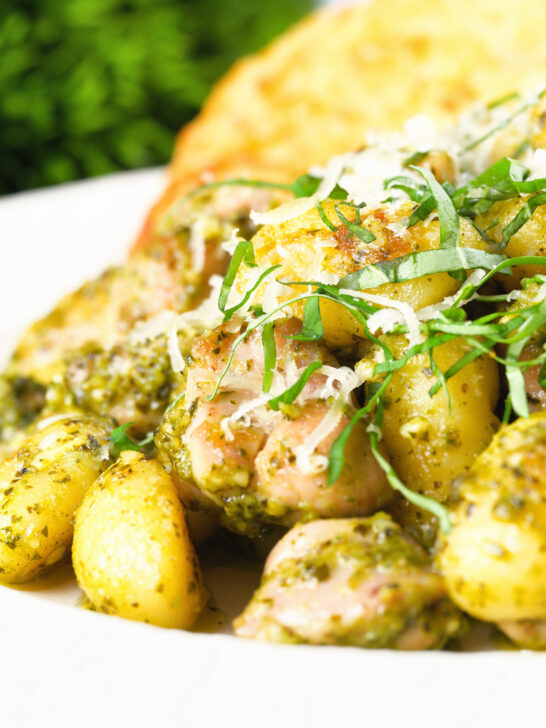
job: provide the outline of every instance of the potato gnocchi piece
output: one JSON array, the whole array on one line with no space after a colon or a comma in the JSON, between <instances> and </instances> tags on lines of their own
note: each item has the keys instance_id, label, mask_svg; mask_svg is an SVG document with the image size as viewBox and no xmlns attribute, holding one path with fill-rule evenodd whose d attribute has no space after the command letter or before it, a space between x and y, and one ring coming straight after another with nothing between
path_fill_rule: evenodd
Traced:
<instances>
[{"instance_id":1,"label":"potato gnocchi piece","mask_svg":"<svg viewBox=\"0 0 546 728\"><path fill-rule=\"evenodd\" d=\"M529 256L546 256L546 207L542 206L536 208L532 216L510 239L503 252L510 257ZM510 223L529 199L531 194L495 203L484 215L476 217L476 223L482 230L494 225L488 231L488 235L498 243L502 243L502 232L504 227ZM538 274L544 274L544 266L520 265L513 268L512 276L499 275L497 279L509 290L519 287L520 280L525 277L531 277ZM499 220L497 224L493 225L495 220Z\"/></svg>"},{"instance_id":2,"label":"potato gnocchi piece","mask_svg":"<svg viewBox=\"0 0 546 728\"><path fill-rule=\"evenodd\" d=\"M76 517L73 553L73 563L78 582L95 608L102 612L163 627L187 629L192 626L204 607L207 598L197 557L189 537L183 509L170 477L156 460L147 460L140 452L124 451L117 462L99 478L88 493Z\"/></svg>"},{"instance_id":3,"label":"potato gnocchi piece","mask_svg":"<svg viewBox=\"0 0 546 728\"><path fill-rule=\"evenodd\" d=\"M136 323L150 318L166 308L176 308L184 304L185 292L179 281L175 264L170 259L177 260L176 249L164 245L154 251L148 251L134 258L126 265L108 269L97 278L86 283L78 290L64 297L48 315L34 323L23 335L13 355L8 371L13 375L31 377L46 385L65 368L64 362L71 353L76 353L86 346L108 349L125 336Z\"/></svg>"},{"instance_id":4,"label":"potato gnocchi piece","mask_svg":"<svg viewBox=\"0 0 546 728\"><path fill-rule=\"evenodd\" d=\"M448 598L442 578L435 570L426 552L409 537L383 512L369 518L320 520L297 525L282 538L268 557L261 584L250 603L234 623L236 635L277 642L350 645L372 648L388 647L408 650L438 648L464 630L465 619Z\"/></svg>"},{"instance_id":5,"label":"potato gnocchi piece","mask_svg":"<svg viewBox=\"0 0 546 728\"><path fill-rule=\"evenodd\" d=\"M110 420L94 417L68 416L51 423L27 439L17 452L0 464L0 581L15 583L28 581L62 558L69 549L72 540L74 516L88 489L109 463L108 441L112 425Z\"/></svg>"},{"instance_id":6,"label":"potato gnocchi piece","mask_svg":"<svg viewBox=\"0 0 546 728\"><path fill-rule=\"evenodd\" d=\"M483 356L476 359L447 381L450 403L442 388L431 398L428 391L437 379L428 356L423 354L412 357L407 364L395 373L385 393L384 415L382 429L383 441L392 464L401 479L413 490L443 503L448 501L453 480L471 466L476 457L489 443L499 425L493 410L499 394L499 386L497 364L489 357ZM436 517L416 507L397 493L394 502L387 510L415 537L430 547L434 542L437 525ZM440 371L445 371L467 353L471 346L460 337L434 349L434 360ZM408 345L406 337L398 335L386 335L381 338L398 358L402 357ZM370 347L370 356L362 360L356 367L371 367L374 362L375 347Z\"/></svg>"},{"instance_id":7,"label":"potato gnocchi piece","mask_svg":"<svg viewBox=\"0 0 546 728\"><path fill-rule=\"evenodd\" d=\"M420 251L440 248L439 219L430 217L404 230L400 223L410 216L416 205L409 202L401 204L396 208L384 205L372 210L363 209L360 213L361 224L376 237L372 242L364 243L351 233L338 217L335 209L338 205L346 219L353 223L356 214L355 209L343 202L327 200L322 204L325 214L337 228L335 233L326 226L315 208L296 218L276 225L264 225L252 239L256 262L262 270L274 265L280 266L258 290L253 300L268 310L276 303L281 303L308 291L308 286L284 286L274 281L306 281L337 282L342 277L368 265L382 262ZM438 273L399 283L388 283L369 292L409 304L412 308L417 309L439 302L456 291L459 284L446 273ZM363 336L363 331L353 317L340 304L323 300L320 304L326 344L332 347L344 346ZM461 219L461 246L486 250L485 243L468 221ZM240 295L250 288L256 275L255 269L242 264L235 285ZM301 301L290 306L293 314L301 319L305 302Z\"/></svg>"},{"instance_id":8,"label":"potato gnocchi piece","mask_svg":"<svg viewBox=\"0 0 546 728\"><path fill-rule=\"evenodd\" d=\"M481 455L459 485L459 501L454 514L454 528L444 539L439 560L451 598L463 609L476 618L497 623L513 638L525 645L533 638L540 638L540 622L546 619L546 446L546 412L539 412L501 428L490 445Z\"/></svg>"}]
</instances>

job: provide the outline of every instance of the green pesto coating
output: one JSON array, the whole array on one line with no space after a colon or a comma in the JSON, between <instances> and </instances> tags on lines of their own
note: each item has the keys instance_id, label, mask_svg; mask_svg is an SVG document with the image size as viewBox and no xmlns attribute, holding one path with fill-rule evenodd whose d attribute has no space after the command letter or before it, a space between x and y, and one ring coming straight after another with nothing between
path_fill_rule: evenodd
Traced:
<instances>
[{"instance_id":1,"label":"green pesto coating","mask_svg":"<svg viewBox=\"0 0 546 728\"><path fill-rule=\"evenodd\" d=\"M17 441L24 436L28 428L42 408L45 402L45 390L41 385L31 379L19 377L12 378L5 375L0 375L0 454L9 453L13 443Z\"/></svg>"},{"instance_id":2,"label":"green pesto coating","mask_svg":"<svg viewBox=\"0 0 546 728\"><path fill-rule=\"evenodd\" d=\"M200 486L201 490L205 490L209 498L209 507L215 504L221 511L220 522L230 530L251 537L258 537L262 521L273 523L282 523L283 518L288 514L288 509L271 502L250 488L242 487L249 485L252 475L251 469L238 468L220 458L213 466L205 484ZM158 458L168 470L177 484L189 484L193 489L197 489L193 474L191 453L184 439L184 435L190 424L195 413L197 401L186 408L183 397L177 402L176 391L173 395L173 405L166 411L154 438ZM197 509L203 506L202 502L190 503L186 496L184 500L189 508L193 506ZM221 442L226 437L219 424L216 430L217 437Z\"/></svg>"},{"instance_id":3,"label":"green pesto coating","mask_svg":"<svg viewBox=\"0 0 546 728\"><path fill-rule=\"evenodd\" d=\"M167 405L172 383L176 377L172 368L164 336L143 344L121 343L106 351L97 350L77 356L71 360L61 381L53 383L48 390L48 407L56 412L66 406L75 407L86 413L110 416L121 424L132 422L134 435L142 436L157 425L163 412Z\"/></svg>"}]
</instances>

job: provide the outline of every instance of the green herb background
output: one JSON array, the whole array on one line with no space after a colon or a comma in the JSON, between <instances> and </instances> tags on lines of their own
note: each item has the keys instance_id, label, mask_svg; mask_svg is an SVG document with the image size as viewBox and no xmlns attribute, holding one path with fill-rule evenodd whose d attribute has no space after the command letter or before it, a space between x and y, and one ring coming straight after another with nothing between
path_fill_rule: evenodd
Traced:
<instances>
[{"instance_id":1,"label":"green herb background","mask_svg":"<svg viewBox=\"0 0 546 728\"><path fill-rule=\"evenodd\" d=\"M254 3L237 0L2 0L0 7L0 194L63 182L89 176L165 163L172 152L174 137L181 125L193 117L209 92L212 84L238 57L257 50L308 11L312 0L264 0Z\"/></svg>"}]
</instances>

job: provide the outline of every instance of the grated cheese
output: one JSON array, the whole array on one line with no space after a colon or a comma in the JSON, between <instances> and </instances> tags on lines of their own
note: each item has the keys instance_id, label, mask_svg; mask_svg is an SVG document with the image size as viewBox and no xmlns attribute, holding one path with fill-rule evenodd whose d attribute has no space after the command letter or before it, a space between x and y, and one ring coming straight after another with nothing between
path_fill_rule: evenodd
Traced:
<instances>
[{"instance_id":1,"label":"grated cheese","mask_svg":"<svg viewBox=\"0 0 546 728\"><path fill-rule=\"evenodd\" d=\"M206 252L206 237L205 235L206 221L204 217L198 217L196 221L191 225L189 239L189 245L191 253L192 267L195 273L202 272L205 266Z\"/></svg>"},{"instance_id":2,"label":"grated cheese","mask_svg":"<svg viewBox=\"0 0 546 728\"><path fill-rule=\"evenodd\" d=\"M230 238L226 241L221 244L221 248L225 251L231 256L232 256L239 242L245 240L239 236L239 228L234 228L231 232Z\"/></svg>"},{"instance_id":3,"label":"grated cheese","mask_svg":"<svg viewBox=\"0 0 546 728\"><path fill-rule=\"evenodd\" d=\"M171 367L175 373L179 373L183 371L185 367L185 363L179 347L178 339L177 324L176 320L175 320L169 331L167 341L167 347L171 365Z\"/></svg>"},{"instance_id":4,"label":"grated cheese","mask_svg":"<svg viewBox=\"0 0 546 728\"><path fill-rule=\"evenodd\" d=\"M384 296L345 289L340 289L340 293L357 297L374 304L393 310L393 314L398 314L399 318L396 324L392 326L405 322L408 328L408 332L407 336L409 341L410 347L418 344L422 342L424 338L419 329L419 320L413 308L407 303L394 300ZM385 322L385 314L382 319L378 317L374 322L375 313L368 319L368 327L372 333L382 327L377 321ZM395 320L393 315L392 321Z\"/></svg>"},{"instance_id":5,"label":"grated cheese","mask_svg":"<svg viewBox=\"0 0 546 728\"><path fill-rule=\"evenodd\" d=\"M323 365L316 373L327 375L327 381L321 393L321 397L326 398L339 394L347 404L349 402L352 391L363 383L358 373L348 366L334 367L327 365ZM338 382L340 386L337 390L333 386L333 382Z\"/></svg>"},{"instance_id":6,"label":"grated cheese","mask_svg":"<svg viewBox=\"0 0 546 728\"><path fill-rule=\"evenodd\" d=\"M530 170L530 175L527 179L537 179L546 178L546 149L539 148L532 151L531 156L526 165Z\"/></svg>"},{"instance_id":7,"label":"grated cheese","mask_svg":"<svg viewBox=\"0 0 546 728\"><path fill-rule=\"evenodd\" d=\"M326 365L319 369L317 373L322 373L328 375L328 380L322 395L329 396L333 391L337 395L331 407L319 424L310 434L304 442L295 449L297 467L305 474L317 474L326 470L328 466L328 458L322 455L315 454L315 451L322 441L337 427L343 416L345 406L350 400L351 392L359 386L363 381L357 372L348 367L333 367ZM337 391L333 389L333 380L340 382L340 387Z\"/></svg>"},{"instance_id":8,"label":"grated cheese","mask_svg":"<svg viewBox=\"0 0 546 728\"><path fill-rule=\"evenodd\" d=\"M252 221L256 224L278 224L286 222L298 217L304 214L314 207L316 203L328 197L336 185L342 171L342 161L340 157L334 157L329 164L324 174L317 190L312 196L297 198L266 212L251 211L250 216Z\"/></svg>"},{"instance_id":9,"label":"grated cheese","mask_svg":"<svg viewBox=\"0 0 546 728\"><path fill-rule=\"evenodd\" d=\"M539 288L536 293L533 297L533 302L538 303L546 299L546 276L539 275L535 277L538 277L544 281ZM510 302L514 300L525 299L526 297L526 289L515 289L506 295L506 301Z\"/></svg>"},{"instance_id":10,"label":"grated cheese","mask_svg":"<svg viewBox=\"0 0 546 728\"><path fill-rule=\"evenodd\" d=\"M328 463L328 458L322 455L315 454L315 450L319 445L338 425L343 415L343 403L340 396L334 402L325 416L303 443L295 448L296 460L297 467L305 474L317 474L326 470Z\"/></svg>"},{"instance_id":11,"label":"grated cheese","mask_svg":"<svg viewBox=\"0 0 546 728\"><path fill-rule=\"evenodd\" d=\"M272 210L265 212L251 211L250 216L253 223L257 225L272 225L284 223L300 216L312 209L316 203L314 196L294 199Z\"/></svg>"},{"instance_id":12,"label":"grated cheese","mask_svg":"<svg viewBox=\"0 0 546 728\"><path fill-rule=\"evenodd\" d=\"M243 403L230 415L221 420L220 426L225 435L226 441L230 442L234 440L234 435L229 425L242 421L244 427L250 427L252 422L251 413L259 408L264 406L270 398L271 394L262 394L255 398Z\"/></svg>"}]
</instances>

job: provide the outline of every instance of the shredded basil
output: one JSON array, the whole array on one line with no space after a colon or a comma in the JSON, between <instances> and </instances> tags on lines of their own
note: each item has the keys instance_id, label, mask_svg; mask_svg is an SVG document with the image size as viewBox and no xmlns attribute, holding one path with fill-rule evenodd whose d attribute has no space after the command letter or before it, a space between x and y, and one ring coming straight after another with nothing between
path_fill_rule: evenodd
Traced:
<instances>
[{"instance_id":1,"label":"shredded basil","mask_svg":"<svg viewBox=\"0 0 546 728\"><path fill-rule=\"evenodd\" d=\"M513 113L501 121L500 123L493 127L487 132L477 139L469 143L462 150L462 154L470 151L476 147L496 133L507 127L510 123L522 113L535 104L538 99L534 99L531 101L525 103L521 106Z\"/></svg>"},{"instance_id":2,"label":"shredded basil","mask_svg":"<svg viewBox=\"0 0 546 728\"><path fill-rule=\"evenodd\" d=\"M312 375L324 365L321 361L314 361L308 365L295 383L281 394L268 400L268 406L273 410L278 411L281 403L288 404L293 403L303 390Z\"/></svg>"},{"instance_id":3,"label":"shredded basil","mask_svg":"<svg viewBox=\"0 0 546 728\"><path fill-rule=\"evenodd\" d=\"M262 343L264 355L264 363L263 384L262 388L264 393L268 393L270 391L273 379L276 363L276 356L277 356L273 322L269 322L264 325L262 332Z\"/></svg>"},{"instance_id":4,"label":"shredded basil","mask_svg":"<svg viewBox=\"0 0 546 728\"><path fill-rule=\"evenodd\" d=\"M320 299L316 297L307 298L303 313L302 330L300 334L289 337L295 340L306 341L315 341L323 338L324 334L324 330L321 317L320 306Z\"/></svg>"},{"instance_id":5,"label":"shredded basil","mask_svg":"<svg viewBox=\"0 0 546 728\"><path fill-rule=\"evenodd\" d=\"M204 191L215 189L226 186L230 186L249 187L271 189L277 189L289 191L293 192L293 185L284 183L280 183L256 179L238 178L231 178L229 179L205 183L199 186L194 188L185 194L184 198L190 198Z\"/></svg>"},{"instance_id":6,"label":"shredded basil","mask_svg":"<svg viewBox=\"0 0 546 728\"><path fill-rule=\"evenodd\" d=\"M290 185L287 186L293 193L296 198L309 197L315 194L323 180L319 177L308 174L304 174L299 177ZM337 184L328 196L332 199L344 200L347 196L347 192Z\"/></svg>"},{"instance_id":7,"label":"shredded basil","mask_svg":"<svg viewBox=\"0 0 546 728\"><path fill-rule=\"evenodd\" d=\"M327 216L324 210L322 203L319 201L316 206L320 217L323 223L333 232L337 232L338 228Z\"/></svg>"},{"instance_id":8,"label":"shredded basil","mask_svg":"<svg viewBox=\"0 0 546 728\"><path fill-rule=\"evenodd\" d=\"M349 274L340 280L339 287L354 290L364 290L378 287L386 283L397 283L437 273L481 268L487 270L495 269L507 259L505 256L471 248L455 247L422 251L381 263L371 264L353 273Z\"/></svg>"},{"instance_id":9,"label":"shredded basil","mask_svg":"<svg viewBox=\"0 0 546 728\"><path fill-rule=\"evenodd\" d=\"M276 270L282 266L278 264L269 268L262 273L252 287L246 291L242 299L238 303L226 310L224 310L224 321L226 321L230 318L247 303L251 296L257 289L265 279L267 277ZM229 297L229 290L228 295Z\"/></svg>"},{"instance_id":10,"label":"shredded basil","mask_svg":"<svg viewBox=\"0 0 546 728\"><path fill-rule=\"evenodd\" d=\"M148 433L144 439L139 442L135 442L132 438L129 437L126 431L134 423L126 423L114 429L110 436L110 441L112 444L112 450L114 457L118 457L121 452L125 450L141 451L153 443L153 433Z\"/></svg>"},{"instance_id":11,"label":"shredded basil","mask_svg":"<svg viewBox=\"0 0 546 728\"><path fill-rule=\"evenodd\" d=\"M353 235L365 243L373 242L376 239L374 234L370 231L359 224L359 222L350 222L340 209L339 205L335 205L335 210L340 220L349 231Z\"/></svg>"},{"instance_id":12,"label":"shredded basil","mask_svg":"<svg viewBox=\"0 0 546 728\"><path fill-rule=\"evenodd\" d=\"M508 381L511 406L518 415L522 417L529 417L529 411L524 378L523 373L519 367L515 365L525 345L526 341L522 340L509 345L506 355L507 364L505 370L507 381Z\"/></svg>"},{"instance_id":13,"label":"shredded basil","mask_svg":"<svg viewBox=\"0 0 546 728\"><path fill-rule=\"evenodd\" d=\"M413 166L410 168L423 176L436 203L440 225L440 248L451 248L459 245L460 235L460 225L458 213L451 198L442 185L438 182L433 174L429 171L423 168Z\"/></svg>"},{"instance_id":14,"label":"shredded basil","mask_svg":"<svg viewBox=\"0 0 546 728\"><path fill-rule=\"evenodd\" d=\"M410 200L414 202L421 202L425 196L429 196L429 192L425 186L421 185L411 177L401 175L385 180L384 184L385 189L399 189L407 194Z\"/></svg>"},{"instance_id":15,"label":"shredded basil","mask_svg":"<svg viewBox=\"0 0 546 728\"><path fill-rule=\"evenodd\" d=\"M418 151L414 153L404 160L403 165L405 167L409 167L416 164L424 159L430 152L430 150L426 151Z\"/></svg>"},{"instance_id":16,"label":"shredded basil","mask_svg":"<svg viewBox=\"0 0 546 728\"><path fill-rule=\"evenodd\" d=\"M486 107L487 110L491 110L500 106L510 101L520 98L520 92L514 91L492 101L487 104Z\"/></svg>"},{"instance_id":17,"label":"shredded basil","mask_svg":"<svg viewBox=\"0 0 546 728\"><path fill-rule=\"evenodd\" d=\"M389 462L384 458L379 449L378 434L372 430L370 433L370 442L372 451L376 460L384 472L391 487L402 494L406 499L414 505L436 516L441 530L444 534L448 534L451 530L452 526L447 508L438 502L430 498L415 492L406 486L399 477Z\"/></svg>"},{"instance_id":18,"label":"shredded basil","mask_svg":"<svg viewBox=\"0 0 546 728\"><path fill-rule=\"evenodd\" d=\"M502 244L504 248L508 243L514 234L516 234L521 227L531 219L535 210L540 206L546 204L546 192L542 192L528 199L513 219L503 228L502 235Z\"/></svg>"},{"instance_id":19,"label":"shredded basil","mask_svg":"<svg viewBox=\"0 0 546 728\"><path fill-rule=\"evenodd\" d=\"M220 311L224 312L227 301L240 266L244 259L249 260L252 266L254 260L253 245L251 241L241 240L237 245L234 251L229 264L228 269L224 277L220 291L218 301L218 307Z\"/></svg>"}]
</instances>

